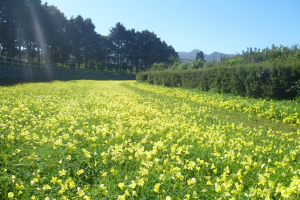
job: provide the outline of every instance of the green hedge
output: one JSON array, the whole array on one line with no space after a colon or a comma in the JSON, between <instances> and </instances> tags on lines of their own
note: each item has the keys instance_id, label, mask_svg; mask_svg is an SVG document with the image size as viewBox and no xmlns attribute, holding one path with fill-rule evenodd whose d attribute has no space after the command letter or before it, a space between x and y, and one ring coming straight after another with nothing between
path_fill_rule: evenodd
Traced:
<instances>
[{"instance_id":1,"label":"green hedge","mask_svg":"<svg viewBox=\"0 0 300 200\"><path fill-rule=\"evenodd\" d=\"M290 88L295 85L300 78L300 65L294 63L290 64L283 63L275 64L267 62L267 63L237 65L233 66L221 66L217 67L193 70L176 70L154 71L141 72L136 76L137 81L147 82L151 84L162 85L170 87L175 87L198 88L203 91L207 91L212 90L219 93L230 93L243 96L258 98L286 99L297 97L297 91L289 91Z\"/></svg>"}]
</instances>

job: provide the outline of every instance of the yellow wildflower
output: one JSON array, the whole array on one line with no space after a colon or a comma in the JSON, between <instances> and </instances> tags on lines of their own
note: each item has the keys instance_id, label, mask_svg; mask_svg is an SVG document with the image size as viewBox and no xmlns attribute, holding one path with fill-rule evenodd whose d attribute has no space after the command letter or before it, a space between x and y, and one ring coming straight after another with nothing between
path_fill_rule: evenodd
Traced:
<instances>
[{"instance_id":1,"label":"yellow wildflower","mask_svg":"<svg viewBox=\"0 0 300 200\"><path fill-rule=\"evenodd\" d=\"M8 194L8 198L13 198L14 194L13 192L9 192Z\"/></svg>"},{"instance_id":2,"label":"yellow wildflower","mask_svg":"<svg viewBox=\"0 0 300 200\"><path fill-rule=\"evenodd\" d=\"M121 197L119 194L118 200L126 200L126 196L125 195L121 195Z\"/></svg>"},{"instance_id":3,"label":"yellow wildflower","mask_svg":"<svg viewBox=\"0 0 300 200\"><path fill-rule=\"evenodd\" d=\"M124 186L125 186L124 183L119 183L118 186L122 191Z\"/></svg>"},{"instance_id":4,"label":"yellow wildflower","mask_svg":"<svg viewBox=\"0 0 300 200\"><path fill-rule=\"evenodd\" d=\"M77 174L78 176L84 173L84 171L85 170L81 169L77 171Z\"/></svg>"},{"instance_id":5,"label":"yellow wildflower","mask_svg":"<svg viewBox=\"0 0 300 200\"><path fill-rule=\"evenodd\" d=\"M59 171L59 175L62 176L64 176L66 174L66 170L64 169L63 169Z\"/></svg>"},{"instance_id":6,"label":"yellow wildflower","mask_svg":"<svg viewBox=\"0 0 300 200\"><path fill-rule=\"evenodd\" d=\"M161 184L160 183L156 183L158 184L155 184L154 188L154 192L157 193L159 192L159 189Z\"/></svg>"}]
</instances>

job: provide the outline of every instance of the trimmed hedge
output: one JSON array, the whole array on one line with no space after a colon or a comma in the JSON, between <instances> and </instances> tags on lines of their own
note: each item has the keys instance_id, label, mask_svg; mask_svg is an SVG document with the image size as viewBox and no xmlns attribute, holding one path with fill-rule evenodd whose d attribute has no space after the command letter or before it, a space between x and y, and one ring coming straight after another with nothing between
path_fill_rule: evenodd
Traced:
<instances>
[{"instance_id":1,"label":"trimmed hedge","mask_svg":"<svg viewBox=\"0 0 300 200\"><path fill-rule=\"evenodd\" d=\"M266 63L237 65L235 66L221 66L217 67L193 70L176 70L154 71L141 72L136 77L137 81L147 82L151 84L162 85L170 87L175 87L198 88L203 91L207 91L212 90L219 93L231 93L237 95L258 98L287 99L297 97L297 91L289 91L290 88L295 85L298 80L300 80L300 65L292 64L273 64L268 62Z\"/></svg>"}]
</instances>

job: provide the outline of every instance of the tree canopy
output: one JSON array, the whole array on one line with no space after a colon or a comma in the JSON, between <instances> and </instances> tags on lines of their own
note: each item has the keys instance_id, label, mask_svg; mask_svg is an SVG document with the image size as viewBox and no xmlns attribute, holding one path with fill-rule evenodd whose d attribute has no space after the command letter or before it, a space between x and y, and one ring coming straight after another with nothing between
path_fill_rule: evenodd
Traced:
<instances>
[{"instance_id":1,"label":"tree canopy","mask_svg":"<svg viewBox=\"0 0 300 200\"><path fill-rule=\"evenodd\" d=\"M205 61L203 52L202 51L198 51L200 52L197 52L195 60L198 60Z\"/></svg>"},{"instance_id":2,"label":"tree canopy","mask_svg":"<svg viewBox=\"0 0 300 200\"><path fill-rule=\"evenodd\" d=\"M175 51L173 47L168 45L158 37L155 33L145 30L140 32L133 29L127 30L124 25L119 22L111 28L108 36L101 35L95 31L95 26L90 18L85 19L79 15L68 20L63 13L59 9L54 6L50 6L46 3L42 4L41 0L1 0L0 15L0 46L1 56L26 59L30 61L53 63L58 64L59 62L63 66L70 64L70 56L75 57L75 62L71 64L74 67L94 68L112 70L112 69L137 71L149 69L155 63L163 62L166 63L172 63L178 59L178 55Z\"/></svg>"}]
</instances>

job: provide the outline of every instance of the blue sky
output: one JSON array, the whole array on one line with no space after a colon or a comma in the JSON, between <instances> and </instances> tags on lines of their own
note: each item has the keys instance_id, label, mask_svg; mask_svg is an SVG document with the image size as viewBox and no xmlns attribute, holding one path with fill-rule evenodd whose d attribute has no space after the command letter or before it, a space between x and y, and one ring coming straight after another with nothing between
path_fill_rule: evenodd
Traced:
<instances>
[{"instance_id":1,"label":"blue sky","mask_svg":"<svg viewBox=\"0 0 300 200\"><path fill-rule=\"evenodd\" d=\"M256 47L262 49L273 44L288 46L300 44L300 0L191 0L42 0L43 3L48 2L49 5L54 5L58 8L68 17L80 15L86 18L91 18L96 27L96 31L102 35L108 35L110 28L114 26L117 22L121 22L128 30L133 28L137 31L148 30L157 34L158 37L174 47L176 51L191 51L194 49L199 49L208 54L216 51L224 53L240 53L248 47Z\"/></svg>"}]
</instances>

